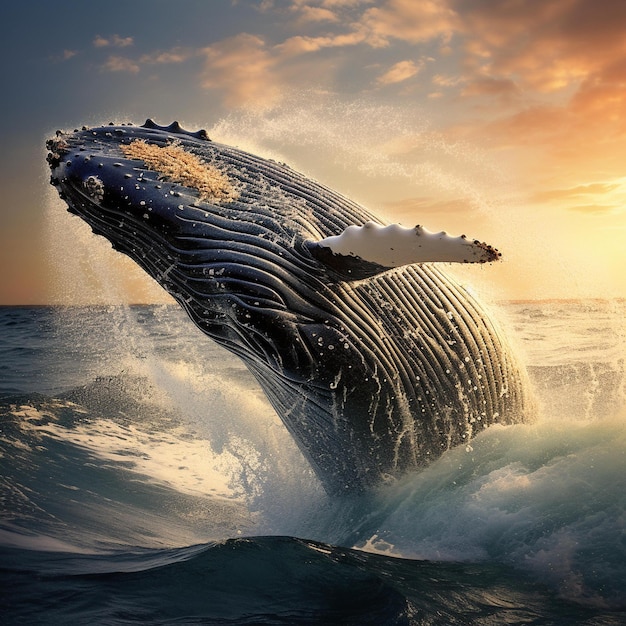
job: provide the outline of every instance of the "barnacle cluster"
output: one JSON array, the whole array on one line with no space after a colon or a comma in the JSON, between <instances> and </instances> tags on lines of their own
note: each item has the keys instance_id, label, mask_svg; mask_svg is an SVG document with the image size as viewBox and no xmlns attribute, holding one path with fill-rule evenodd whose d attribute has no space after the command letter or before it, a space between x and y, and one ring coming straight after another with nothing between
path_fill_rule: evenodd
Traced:
<instances>
[{"instance_id":1,"label":"barnacle cluster","mask_svg":"<svg viewBox=\"0 0 626 626\"><path fill-rule=\"evenodd\" d=\"M83 184L84 187L89 196L97 202L102 202L104 195L104 185L101 179L96 176L91 176L87 177Z\"/></svg>"},{"instance_id":2,"label":"barnacle cluster","mask_svg":"<svg viewBox=\"0 0 626 626\"><path fill-rule=\"evenodd\" d=\"M238 191L225 173L196 155L184 149L180 143L163 146L153 144L141 139L119 146L126 157L143 161L147 168L158 173L160 179L179 184L195 189L199 192L201 199L211 202L226 202L236 200L239 195Z\"/></svg>"}]
</instances>

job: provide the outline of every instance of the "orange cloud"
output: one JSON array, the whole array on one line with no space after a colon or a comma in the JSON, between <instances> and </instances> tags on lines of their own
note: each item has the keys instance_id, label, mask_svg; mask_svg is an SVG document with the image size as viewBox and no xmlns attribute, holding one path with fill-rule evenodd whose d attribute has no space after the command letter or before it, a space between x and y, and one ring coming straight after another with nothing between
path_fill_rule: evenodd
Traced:
<instances>
[{"instance_id":1,"label":"orange cloud","mask_svg":"<svg viewBox=\"0 0 626 626\"><path fill-rule=\"evenodd\" d=\"M137 73L141 70L142 66L151 65L157 65L181 63L196 55L195 51L180 48L176 48L169 51L159 51L143 55L138 59L133 60L127 57L116 55L110 55L102 66L103 71L118 72Z\"/></svg>"},{"instance_id":2,"label":"orange cloud","mask_svg":"<svg viewBox=\"0 0 626 626\"><path fill-rule=\"evenodd\" d=\"M436 85L444 87L452 87L458 85L466 81L460 76L448 76L440 74L433 75L432 83Z\"/></svg>"},{"instance_id":3,"label":"orange cloud","mask_svg":"<svg viewBox=\"0 0 626 626\"><path fill-rule=\"evenodd\" d=\"M486 98L493 89L491 101L516 105L516 110L495 120L485 118L457 124L451 132L476 141L484 140L493 148L518 150L516 157L519 165L546 184L570 184L622 176L626 140L626 4L620 0L606 0L601 7L582 0L544 0L529 11L526 3L508 2L496 3L486 0L453 1L463 27L456 33L463 41L464 58L462 95L467 98ZM603 203L581 203L582 210L598 212L609 210ZM510 97L504 101L498 93L500 86L505 96L509 89Z\"/></svg>"},{"instance_id":4,"label":"orange cloud","mask_svg":"<svg viewBox=\"0 0 626 626\"><path fill-rule=\"evenodd\" d=\"M593 183L591 184L581 185L567 189L558 189L539 192L532 199L537 202L555 201L561 201L565 199L578 199L585 196L592 195L602 195L607 194L621 187L618 183Z\"/></svg>"},{"instance_id":5,"label":"orange cloud","mask_svg":"<svg viewBox=\"0 0 626 626\"><path fill-rule=\"evenodd\" d=\"M310 23L332 23L349 22L349 16L351 11L362 5L369 5L373 3L373 0L292 0L290 11L297 15L297 24L300 26Z\"/></svg>"},{"instance_id":6,"label":"orange cloud","mask_svg":"<svg viewBox=\"0 0 626 626\"><path fill-rule=\"evenodd\" d=\"M517 84L511 78L495 78L486 76L476 78L467 82L461 93L464 96L484 96L497 97L507 99L520 95L521 91Z\"/></svg>"},{"instance_id":7,"label":"orange cloud","mask_svg":"<svg viewBox=\"0 0 626 626\"><path fill-rule=\"evenodd\" d=\"M414 76L419 72L423 65L423 62L417 64L413 61L409 60L405 60L394 64L389 70L379 77L377 82L383 85L387 85L402 82Z\"/></svg>"},{"instance_id":8,"label":"orange cloud","mask_svg":"<svg viewBox=\"0 0 626 626\"><path fill-rule=\"evenodd\" d=\"M277 45L269 45L260 37L251 34L243 33L204 48L201 52L205 59L201 83L205 88L219 90L223 95L224 103L228 106L251 108L265 108L275 105L285 98L289 92L303 86L321 88L334 80L336 65L333 59L321 59L313 53L327 48L353 46L363 40L358 33L353 33L316 37L294 36Z\"/></svg>"},{"instance_id":9,"label":"orange cloud","mask_svg":"<svg viewBox=\"0 0 626 626\"><path fill-rule=\"evenodd\" d=\"M418 43L440 38L447 43L458 26L458 17L455 11L446 6L446 2L441 2L437 0L421 0L417 2L413 0L389 0L381 6L373 7L366 10L359 22L368 34L368 43L376 47L388 46L390 40L398 39L413 43Z\"/></svg>"},{"instance_id":10,"label":"orange cloud","mask_svg":"<svg viewBox=\"0 0 626 626\"><path fill-rule=\"evenodd\" d=\"M585 205L576 205L568 207L568 210L573 211L589 214L603 214L612 213L617 207L613 205L589 204Z\"/></svg>"},{"instance_id":11,"label":"orange cloud","mask_svg":"<svg viewBox=\"0 0 626 626\"><path fill-rule=\"evenodd\" d=\"M355 7L361 5L367 5L372 4L375 0L321 0L322 6L330 8L336 8Z\"/></svg>"},{"instance_id":12,"label":"orange cloud","mask_svg":"<svg viewBox=\"0 0 626 626\"><path fill-rule=\"evenodd\" d=\"M368 5L373 4L374 0L292 0L292 10L303 10L312 5L316 5L327 10L337 10L348 9L360 6L361 5Z\"/></svg>"},{"instance_id":13,"label":"orange cloud","mask_svg":"<svg viewBox=\"0 0 626 626\"><path fill-rule=\"evenodd\" d=\"M527 165L547 178L548 164L557 171L557 159L561 170L551 181L551 187L570 184L565 175L578 176L584 171L581 155L595 162L582 180L601 180L614 175L621 162L626 132L626 39L623 35L626 22L626 3L621 0L604 0L601 9L586 0L543 0L530 6L517 0L388 0L376 3L369 0L292 0L287 10L276 5L277 16L296 15L299 33L275 44L253 34L242 33L198 50L176 49L144 55L137 60L111 55L103 67L109 71L137 73L143 64L181 63L199 54L204 60L201 79L203 87L221 92L226 106L265 107L278 103L290 89L314 85L322 89L337 86L333 83L343 64L351 62L348 53L340 55L320 54L331 49L368 48L388 48L399 41L418 48L420 58L433 53L432 44L438 42L441 65L429 64L435 70L431 92L423 95L443 106L454 105L446 136L480 142L496 150L526 150ZM405 58L388 67L383 58L367 67L387 67L375 81L380 86L402 83L419 74L424 63ZM129 46L133 39L117 36L95 38L94 46ZM274 4L266 1L264 11L272 10ZM325 32L320 36L319 25L324 24Z\"/></svg>"},{"instance_id":14,"label":"orange cloud","mask_svg":"<svg viewBox=\"0 0 626 626\"><path fill-rule=\"evenodd\" d=\"M624 27L626 23L626 4L621 0L604 0L601 6L584 0L545 0L533 4L532 11L525 2L493 2L489 0L454 0L453 6L461 17L462 26L460 30L465 38L465 47L470 61L485 74L506 77L517 76L526 87L542 92L553 92L602 72L615 58L622 58L626 50Z\"/></svg>"},{"instance_id":15,"label":"orange cloud","mask_svg":"<svg viewBox=\"0 0 626 626\"><path fill-rule=\"evenodd\" d=\"M308 53L316 52L323 49L353 46L363 42L365 39L364 33L354 32L336 35L317 37L309 37L300 35L289 38L282 43L275 46L275 49L284 55L291 56Z\"/></svg>"},{"instance_id":16,"label":"orange cloud","mask_svg":"<svg viewBox=\"0 0 626 626\"><path fill-rule=\"evenodd\" d=\"M299 19L300 23L313 22L338 22L339 18L334 12L329 9L321 7L302 6L299 10Z\"/></svg>"},{"instance_id":17,"label":"orange cloud","mask_svg":"<svg viewBox=\"0 0 626 626\"><path fill-rule=\"evenodd\" d=\"M516 1L494 2L490 0L452 0L418 3L407 0L391 0L365 11L359 21L360 27L369 29L368 42L372 45L386 45L393 39L401 39L412 44L440 39L448 42L447 47L463 54L458 74L436 74L433 79L435 88L429 97L441 99L445 94L480 100L484 104L514 106L518 109L497 120L476 117L472 111L472 119L456 120L450 131L474 139L486 139L492 146L502 148L518 146L543 147L546 152L540 160L556 156L571 164L585 154L589 160L596 159L597 175L604 168L614 169L617 163L616 152L626 139L626 4L621 0L605 0L601 7L586 0L545 0L532 4Z\"/></svg>"},{"instance_id":18,"label":"orange cloud","mask_svg":"<svg viewBox=\"0 0 626 626\"><path fill-rule=\"evenodd\" d=\"M279 100L285 83L278 68L279 60L268 48L260 37L244 33L222 41L204 49L205 65L202 82L205 88L219 89L223 91L226 104L232 106L270 106Z\"/></svg>"},{"instance_id":19,"label":"orange cloud","mask_svg":"<svg viewBox=\"0 0 626 626\"><path fill-rule=\"evenodd\" d=\"M542 204L549 203L571 211L595 215L623 213L624 188L623 179L616 182L604 182L585 184L563 189L552 189L537 192L529 199L533 202Z\"/></svg>"}]
</instances>

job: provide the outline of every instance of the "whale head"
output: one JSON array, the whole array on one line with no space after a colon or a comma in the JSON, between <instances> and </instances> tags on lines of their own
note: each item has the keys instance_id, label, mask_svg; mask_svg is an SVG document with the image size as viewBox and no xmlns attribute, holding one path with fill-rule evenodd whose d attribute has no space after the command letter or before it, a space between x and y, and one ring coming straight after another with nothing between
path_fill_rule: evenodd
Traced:
<instances>
[{"instance_id":1,"label":"whale head","mask_svg":"<svg viewBox=\"0 0 626 626\"><path fill-rule=\"evenodd\" d=\"M71 212L78 215L117 250L129 256L177 300L201 330L244 360L329 491L360 488L428 460L467 435L469 422L507 421L503 404L516 388L516 372L499 365L498 374L485 371L495 348L490 324L480 322L475 330L476 305L463 306L464 295L448 293L451 288L436 272L412 264L436 261L483 262L499 259L499 251L476 240L385 224L361 206L280 163L211 141L204 131L188 132L175 123L164 128L149 120L143 126L113 125L61 132L47 142L51 179ZM473 401L466 387L469 358L476 359L475 380L490 398ZM415 267L391 280L384 277L403 267ZM432 414L422 427L415 414ZM432 426L432 421L450 421L450 426ZM420 438L432 440L428 445L417 445Z\"/></svg>"},{"instance_id":2,"label":"whale head","mask_svg":"<svg viewBox=\"0 0 626 626\"><path fill-rule=\"evenodd\" d=\"M280 172L288 168L271 163L275 171L238 158L238 152L211 142L204 131L186 132L176 123L164 128L149 121L143 126L106 126L63 133L48 141L51 183L57 187L70 212L78 215L90 225L94 233L106 237L115 249L131 257L187 310L197 323L220 339L238 341L231 331L241 325L249 325L252 317L297 317L300 302L290 302L290 291L283 287L291 281L288 266L300 266L314 277L323 267L313 257L304 242L323 237L320 224L306 216L308 208L302 200L295 201L287 186L290 181L279 179Z\"/></svg>"}]
</instances>

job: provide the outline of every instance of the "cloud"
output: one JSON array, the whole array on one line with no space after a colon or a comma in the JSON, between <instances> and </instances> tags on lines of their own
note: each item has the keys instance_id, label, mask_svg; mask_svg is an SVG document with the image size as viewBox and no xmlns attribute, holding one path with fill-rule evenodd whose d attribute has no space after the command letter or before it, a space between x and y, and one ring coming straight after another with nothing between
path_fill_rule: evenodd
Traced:
<instances>
[{"instance_id":1,"label":"cloud","mask_svg":"<svg viewBox=\"0 0 626 626\"><path fill-rule=\"evenodd\" d=\"M315 6L329 10L336 10L349 9L363 5L370 5L374 3L374 0L292 0L291 9L295 11L308 9L308 7Z\"/></svg>"},{"instance_id":2,"label":"cloud","mask_svg":"<svg viewBox=\"0 0 626 626\"><path fill-rule=\"evenodd\" d=\"M590 204L586 205L576 205L568 207L568 210L578 212L590 214L605 214L614 212L616 207L611 205Z\"/></svg>"},{"instance_id":3,"label":"cloud","mask_svg":"<svg viewBox=\"0 0 626 626\"><path fill-rule=\"evenodd\" d=\"M530 146L544 149L554 145L556 141L571 129L572 119L564 110L562 106L542 104L538 104L519 109L508 115L497 117L490 116L481 122L475 119L467 119L452 125L446 130L446 134L453 138L467 140L474 142L486 140L494 147L501 149L516 146Z\"/></svg>"},{"instance_id":4,"label":"cloud","mask_svg":"<svg viewBox=\"0 0 626 626\"><path fill-rule=\"evenodd\" d=\"M263 39L254 35L243 33L217 43L202 50L205 60L202 83L205 88L222 90L224 94L225 104L232 106L254 106L261 107L270 106L279 100L282 89L285 83L279 69L279 59L266 45Z\"/></svg>"},{"instance_id":5,"label":"cloud","mask_svg":"<svg viewBox=\"0 0 626 626\"><path fill-rule=\"evenodd\" d=\"M118 72L137 73L141 70L139 64L132 60L124 57L112 55L106 60L102 67L104 70L112 72Z\"/></svg>"},{"instance_id":6,"label":"cloud","mask_svg":"<svg viewBox=\"0 0 626 626\"><path fill-rule=\"evenodd\" d=\"M302 6L298 8L299 16L299 23L316 22L338 22L339 18L337 14L331 10L323 7Z\"/></svg>"},{"instance_id":7,"label":"cloud","mask_svg":"<svg viewBox=\"0 0 626 626\"><path fill-rule=\"evenodd\" d=\"M302 88L323 89L334 80L337 64L333 58L322 58L314 53L328 48L353 46L361 41L360 35L353 33L316 37L294 36L277 45L268 44L261 36L243 33L204 48L200 53L204 58L204 66L201 79L203 87L221 92L225 106L263 109L277 104L286 97L289 92Z\"/></svg>"},{"instance_id":8,"label":"cloud","mask_svg":"<svg viewBox=\"0 0 626 626\"><path fill-rule=\"evenodd\" d=\"M291 0L290 11L298 16L298 24L302 26L311 23L325 22L332 25L339 24L343 31L344 36L358 36L360 41L365 41L374 48L387 47L393 41L399 40L415 44L437 39L448 42L455 31L459 29L457 12L449 6L450 0L388 0L379 3L374 0Z\"/></svg>"},{"instance_id":9,"label":"cloud","mask_svg":"<svg viewBox=\"0 0 626 626\"><path fill-rule=\"evenodd\" d=\"M402 82L414 76L419 72L423 65L423 61L418 64L410 60L405 60L394 64L389 70L379 77L377 81L379 84L386 85L398 83Z\"/></svg>"},{"instance_id":10,"label":"cloud","mask_svg":"<svg viewBox=\"0 0 626 626\"><path fill-rule=\"evenodd\" d=\"M332 8L346 8L356 7L362 5L368 5L373 4L375 0L321 0L321 4L325 7Z\"/></svg>"},{"instance_id":11,"label":"cloud","mask_svg":"<svg viewBox=\"0 0 626 626\"><path fill-rule=\"evenodd\" d=\"M257 7L260 12L264 12L268 11L274 7L274 0L261 0Z\"/></svg>"},{"instance_id":12,"label":"cloud","mask_svg":"<svg viewBox=\"0 0 626 626\"><path fill-rule=\"evenodd\" d=\"M193 50L177 47L167 51L159 51L144 55L141 56L140 61L141 64L161 65L162 64L176 64L184 62L197 54Z\"/></svg>"},{"instance_id":13,"label":"cloud","mask_svg":"<svg viewBox=\"0 0 626 626\"><path fill-rule=\"evenodd\" d=\"M145 66L161 65L182 63L197 55L197 51L177 47L167 51L157 51L147 54L142 55L137 59L133 59L117 55L110 55L100 68L105 71L115 72L138 73Z\"/></svg>"},{"instance_id":14,"label":"cloud","mask_svg":"<svg viewBox=\"0 0 626 626\"><path fill-rule=\"evenodd\" d=\"M373 7L366 10L359 21L359 25L368 33L368 42L375 47L381 47L389 45L390 40L396 39L414 43L420 43L438 38L447 43L458 28L458 15L443 2L436 0L389 0L379 6Z\"/></svg>"},{"instance_id":15,"label":"cloud","mask_svg":"<svg viewBox=\"0 0 626 626\"><path fill-rule=\"evenodd\" d=\"M369 5L373 3L373 0L292 0L289 10L292 14L296 15L295 25L299 28L307 27L311 25L328 24L345 24L350 25L353 20L355 13L361 5Z\"/></svg>"},{"instance_id":16,"label":"cloud","mask_svg":"<svg viewBox=\"0 0 626 626\"><path fill-rule=\"evenodd\" d=\"M462 76L450 76L439 74L435 74L432 79L433 84L444 87L454 87L466 81Z\"/></svg>"},{"instance_id":17,"label":"cloud","mask_svg":"<svg viewBox=\"0 0 626 626\"><path fill-rule=\"evenodd\" d=\"M132 37L122 37L116 34L115 34L108 38L98 35L94 38L93 43L94 47L100 48L105 47L116 47L120 48L127 47L133 45L134 41Z\"/></svg>"},{"instance_id":18,"label":"cloud","mask_svg":"<svg viewBox=\"0 0 626 626\"><path fill-rule=\"evenodd\" d=\"M317 53L331 49L345 49L363 45L375 48L387 46L391 39L404 39L412 43L437 37L445 40L449 39L454 14L439 2L432 0L415 3L411 0L390 0L380 6L373 6L371 0L294 0L289 8L301 18L301 25L313 22L324 22L334 29L321 35L297 34L271 46L264 38L253 34L242 33L206 47L201 52L205 59L202 83L206 88L223 91L227 106L268 106L281 99L281 92L289 88L297 88L303 85L322 87L331 83L341 68L339 63L321 59ZM420 72L423 62L404 60L395 64L377 79L378 85L388 85L405 81Z\"/></svg>"},{"instance_id":19,"label":"cloud","mask_svg":"<svg viewBox=\"0 0 626 626\"><path fill-rule=\"evenodd\" d=\"M357 68L367 53L367 68L387 67L375 81L380 86L400 84L423 72L423 62L410 60L434 54L433 44L437 44L439 58L428 66L433 70L432 85L425 88L424 99L454 108L446 135L481 142L497 150L522 148L537 151L536 166L558 158L568 166L580 158L581 151L599 159L590 177L600 178L600 168L616 168L615 148L626 139L626 41L622 31L626 18L626 4L621 0L603 0L602 10L585 0L541 0L529 11L528 4L517 0L382 0L292 0L288 3L263 3L265 13L280 20L291 20L292 35L276 42L252 33L241 33L196 50L178 48L148 53L134 60L115 55L108 57L104 70L137 73L142 66L184 62L199 55L203 62L201 85L220 94L226 106L265 107L278 103L289 90L307 87L326 89L358 89L359 72L350 72L351 79L340 84L336 79L348 67ZM114 35L93 40L96 47L132 45L132 38ZM388 67L383 49L391 50L391 43L406 54L404 59ZM363 90L371 89L371 81L360 84Z\"/></svg>"},{"instance_id":20,"label":"cloud","mask_svg":"<svg viewBox=\"0 0 626 626\"><path fill-rule=\"evenodd\" d=\"M419 0L388 0L374 4L357 0L293 0L290 9L303 17L309 16L311 21L324 20L334 25L340 22L344 31L315 38L300 35L285 42L285 47L310 52L324 48L365 43L375 48L389 46L393 40L415 45L440 40L450 55L455 49L463 52L464 81L468 84L465 96L497 95L510 97L520 89L529 89L541 93L551 93L582 82L605 70L608 65L626 54L626 39L623 35L623 26L626 21L626 4L621 0L603 0L602 9L587 0L544 0L529 9L528 4L517 0Z\"/></svg>"},{"instance_id":21,"label":"cloud","mask_svg":"<svg viewBox=\"0 0 626 626\"><path fill-rule=\"evenodd\" d=\"M398 38L415 45L438 38L444 40L458 63L458 72L439 72L432 78L434 87L429 97L441 100L445 93L449 99L457 96L491 105L491 115L476 115L477 109L465 108L465 119L456 118L450 131L474 140L485 140L498 149L519 146L545 150L536 163L559 159L565 164L580 163L583 152L595 168L588 175L597 176L603 170L613 172L618 165L615 153L626 144L626 38L624 32L626 5L622 0L605 0L601 7L586 0L544 0L529 9L528 3L511 0L443 0L437 4L390 0L364 12L360 24L370 26L370 36L382 44ZM509 112L494 121L493 113L505 105Z\"/></svg>"},{"instance_id":22,"label":"cloud","mask_svg":"<svg viewBox=\"0 0 626 626\"><path fill-rule=\"evenodd\" d=\"M581 185L572 188L564 189L556 189L543 191L536 193L533 197L534 202L545 202L569 200L574 199L580 201L581 197L590 196L605 195L610 193L621 187L621 183L589 183L591 184Z\"/></svg>"},{"instance_id":23,"label":"cloud","mask_svg":"<svg viewBox=\"0 0 626 626\"><path fill-rule=\"evenodd\" d=\"M534 4L530 11L527 3L514 1L496 2L489 0L453 0L451 6L459 13L461 26L459 31L465 39L465 47L469 63L482 72L495 77L516 77L525 87L544 93L557 91L602 72L604 68L616 58L622 58L626 50L626 40L623 35L626 21L626 4L621 0L605 0L601 7L586 0L545 0Z\"/></svg>"},{"instance_id":24,"label":"cloud","mask_svg":"<svg viewBox=\"0 0 626 626\"><path fill-rule=\"evenodd\" d=\"M507 99L520 95L521 91L518 85L511 78L497 78L486 76L476 78L467 82L462 91L461 95L470 97L479 96L497 97Z\"/></svg>"},{"instance_id":25,"label":"cloud","mask_svg":"<svg viewBox=\"0 0 626 626\"><path fill-rule=\"evenodd\" d=\"M301 36L300 35L289 38L282 43L275 46L276 51L288 56L292 56L316 52L324 49L333 48L350 47L364 42L365 38L365 34L358 32L346 33L316 37Z\"/></svg>"}]
</instances>

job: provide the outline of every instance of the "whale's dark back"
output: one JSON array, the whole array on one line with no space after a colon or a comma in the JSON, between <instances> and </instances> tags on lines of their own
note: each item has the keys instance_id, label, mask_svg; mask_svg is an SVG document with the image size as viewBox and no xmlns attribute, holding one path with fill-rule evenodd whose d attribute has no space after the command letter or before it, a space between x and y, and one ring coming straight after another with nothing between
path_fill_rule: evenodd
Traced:
<instances>
[{"instance_id":1,"label":"whale's dark back","mask_svg":"<svg viewBox=\"0 0 626 626\"><path fill-rule=\"evenodd\" d=\"M343 269L326 264L309 244L342 232L346 227L378 220L363 207L285 166L205 139L203 135L148 123L145 127L107 127L81 130L51 142L53 179L72 210L134 260L174 296L203 331L244 360L330 493L361 489L425 464L493 423L511 424L528 418L530 411L524 376L505 339L481 305L437 265L412 265L363 278L356 258ZM160 146L177 145L218 169L231 182L233 193L222 201L199 197L197 192L156 173L137 160L128 160L119 148L138 139Z\"/></svg>"}]
</instances>

